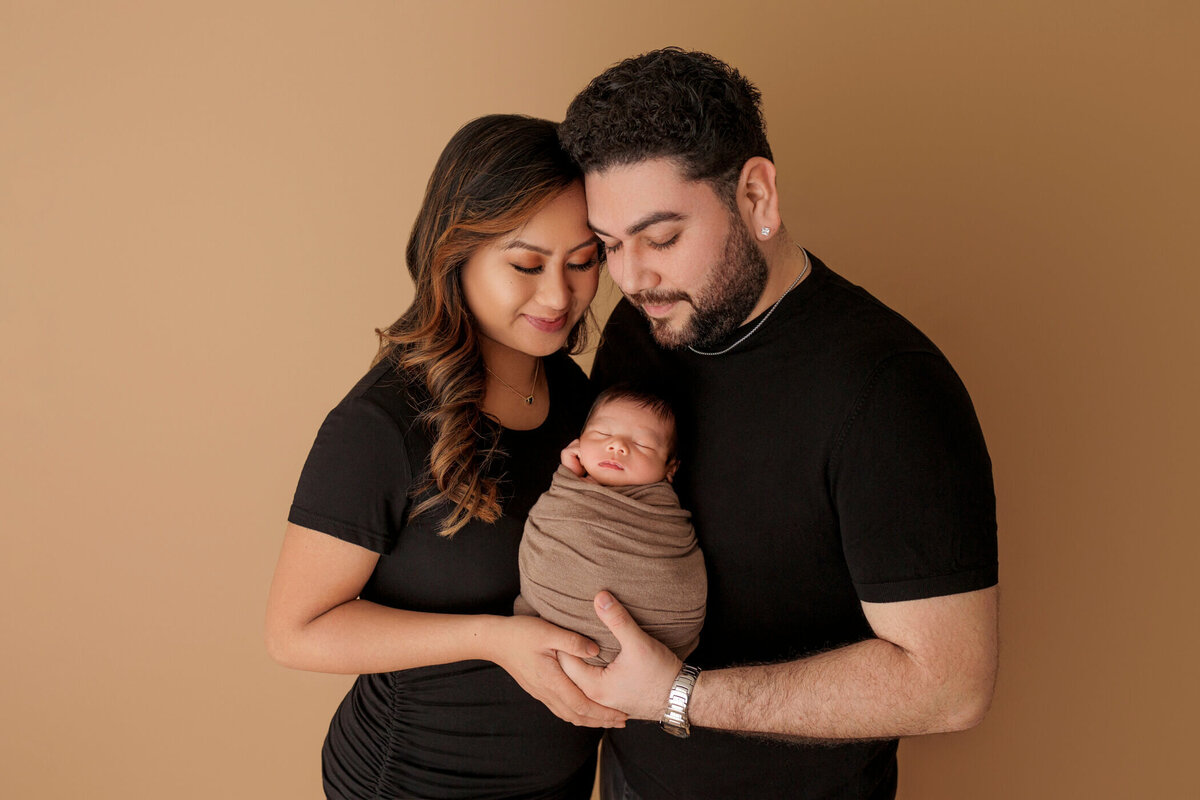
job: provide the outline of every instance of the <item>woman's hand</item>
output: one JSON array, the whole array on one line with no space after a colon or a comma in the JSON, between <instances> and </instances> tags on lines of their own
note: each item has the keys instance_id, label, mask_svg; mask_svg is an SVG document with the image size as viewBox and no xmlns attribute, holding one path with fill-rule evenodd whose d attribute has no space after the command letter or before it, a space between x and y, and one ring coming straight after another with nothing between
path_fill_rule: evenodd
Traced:
<instances>
[{"instance_id":1,"label":"woman's hand","mask_svg":"<svg viewBox=\"0 0 1200 800\"><path fill-rule=\"evenodd\" d=\"M535 616L496 617L496 624L490 627L489 658L508 672L527 693L544 704L558 717L577 726L594 727L623 727L627 717L624 713L598 704L589 699L562 671L558 659L559 651L582 659L597 655L599 646L584 637L556 626Z\"/></svg>"}]
</instances>

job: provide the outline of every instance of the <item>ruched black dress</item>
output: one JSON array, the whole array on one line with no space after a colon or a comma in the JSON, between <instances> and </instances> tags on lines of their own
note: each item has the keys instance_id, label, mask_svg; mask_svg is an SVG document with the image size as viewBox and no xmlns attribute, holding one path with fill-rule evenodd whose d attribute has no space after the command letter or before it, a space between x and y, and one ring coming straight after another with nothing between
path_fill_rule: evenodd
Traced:
<instances>
[{"instance_id":1,"label":"ruched black dress","mask_svg":"<svg viewBox=\"0 0 1200 800\"><path fill-rule=\"evenodd\" d=\"M563 446L578 435L591 397L584 373L563 353L544 359L551 400L548 417L540 427L526 431L502 430L503 517L493 525L473 521L448 540L436 534L438 513L408 519L412 487L423 485L430 448L428 433L416 420L418 408L427 398L384 363L372 369L325 419L305 464L288 518L292 523L340 538L379 553L381 558L360 597L386 606L426 612L509 615L519 590L518 549L528 510L550 483ZM332 798L588 798L591 790L598 733L562 722L520 688L502 668L488 661L469 661L359 677L333 717L322 755L325 791Z\"/></svg>"}]
</instances>

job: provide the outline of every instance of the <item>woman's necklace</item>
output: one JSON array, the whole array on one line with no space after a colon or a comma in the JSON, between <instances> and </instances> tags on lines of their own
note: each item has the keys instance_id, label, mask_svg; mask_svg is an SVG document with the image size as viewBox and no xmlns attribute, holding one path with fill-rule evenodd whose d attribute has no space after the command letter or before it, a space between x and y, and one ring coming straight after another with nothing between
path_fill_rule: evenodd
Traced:
<instances>
[{"instance_id":1,"label":"woman's necklace","mask_svg":"<svg viewBox=\"0 0 1200 800\"><path fill-rule=\"evenodd\" d=\"M694 353L706 356L718 356L728 353L748 339L763 325L782 301L809 272L811 265L807 251L800 247L805 259L804 268L783 293L767 311L753 328L729 346L719 351L712 352L702 351L689 345L688 349Z\"/></svg>"},{"instance_id":2,"label":"woman's necklace","mask_svg":"<svg viewBox=\"0 0 1200 800\"><path fill-rule=\"evenodd\" d=\"M535 369L533 377L531 392L527 395L519 391L506 381L494 371L485 363L485 369L506 387L523 400L526 405L532 405L534 402L541 360L539 357L535 363Z\"/></svg>"}]
</instances>

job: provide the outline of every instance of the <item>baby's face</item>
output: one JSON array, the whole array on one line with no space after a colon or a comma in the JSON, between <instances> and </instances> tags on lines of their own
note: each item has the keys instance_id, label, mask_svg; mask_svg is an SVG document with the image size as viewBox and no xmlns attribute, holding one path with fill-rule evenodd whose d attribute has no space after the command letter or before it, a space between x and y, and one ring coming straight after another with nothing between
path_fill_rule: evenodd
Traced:
<instances>
[{"instance_id":1,"label":"baby's face","mask_svg":"<svg viewBox=\"0 0 1200 800\"><path fill-rule=\"evenodd\" d=\"M670 457L672 426L652 411L628 399L614 399L596 409L580 437L580 460L588 475L601 485L614 486L649 484L672 479L676 464Z\"/></svg>"}]
</instances>

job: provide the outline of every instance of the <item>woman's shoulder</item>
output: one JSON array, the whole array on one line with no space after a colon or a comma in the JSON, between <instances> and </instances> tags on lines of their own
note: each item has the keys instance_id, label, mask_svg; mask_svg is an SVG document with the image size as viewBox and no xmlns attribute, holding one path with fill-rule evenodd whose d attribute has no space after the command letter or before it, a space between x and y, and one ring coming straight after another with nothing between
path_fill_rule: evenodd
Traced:
<instances>
[{"instance_id":1,"label":"woman's shoulder","mask_svg":"<svg viewBox=\"0 0 1200 800\"><path fill-rule=\"evenodd\" d=\"M339 403L335 411L367 413L372 417L388 419L403 434L407 434L413 428L423 408L428 402L428 396L424 388L413 376L398 368L391 360L385 359L371 367Z\"/></svg>"}]
</instances>

